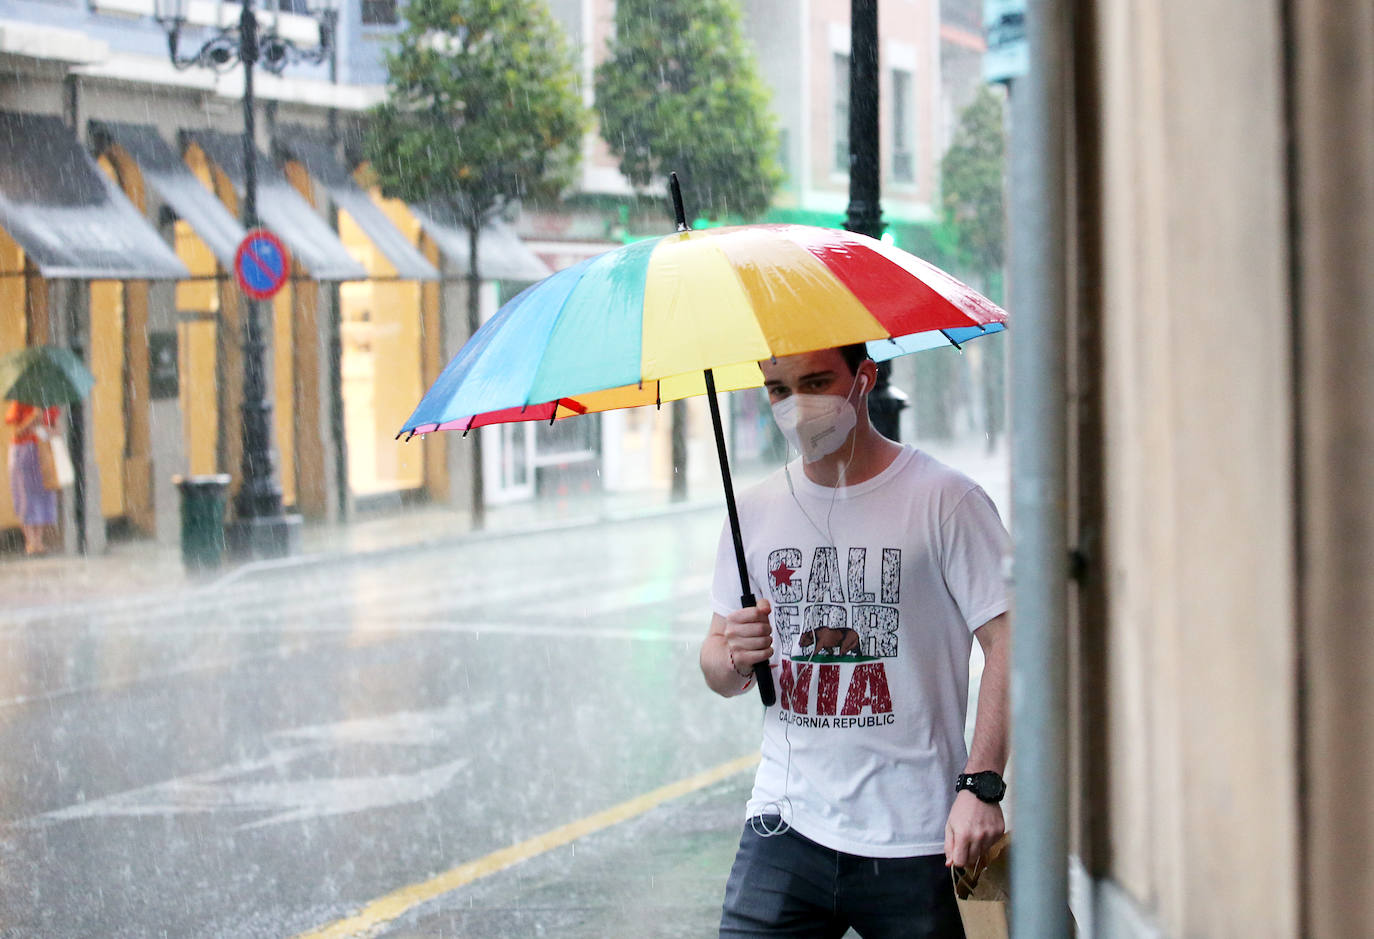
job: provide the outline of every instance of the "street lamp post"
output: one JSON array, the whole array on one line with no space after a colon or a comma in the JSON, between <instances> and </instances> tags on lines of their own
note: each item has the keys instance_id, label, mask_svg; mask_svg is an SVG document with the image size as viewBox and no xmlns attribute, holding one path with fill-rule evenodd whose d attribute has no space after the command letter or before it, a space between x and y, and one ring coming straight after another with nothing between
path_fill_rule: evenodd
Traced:
<instances>
[{"instance_id":1,"label":"street lamp post","mask_svg":"<svg viewBox=\"0 0 1374 939\"><path fill-rule=\"evenodd\" d=\"M851 0L850 104L849 111L849 200L845 225L846 229L880 239L884 228L880 201L878 0ZM886 437L895 440L900 438L899 414L907 405L905 394L890 385L891 363L879 363L876 385L869 398L869 414L874 427Z\"/></svg>"},{"instance_id":2,"label":"street lamp post","mask_svg":"<svg viewBox=\"0 0 1374 939\"><path fill-rule=\"evenodd\" d=\"M340 0L305 0L305 12L318 23L319 43L312 49L302 49L276 32L275 26L261 33L252 0L243 0L237 26L218 26L196 51L186 56L178 51L190 0L156 0L155 17L167 34L169 58L177 69L201 67L224 71L240 63L244 70L243 112L244 195L241 216L246 229L257 228L257 162L254 71L256 64L277 75L291 62L318 64L331 61ZM242 457L240 486L236 501L236 521L229 538L236 553L267 557L293 553L300 519L284 515L281 489L276 478L272 436L272 408L267 389L262 304L245 296L246 312L243 333Z\"/></svg>"}]
</instances>

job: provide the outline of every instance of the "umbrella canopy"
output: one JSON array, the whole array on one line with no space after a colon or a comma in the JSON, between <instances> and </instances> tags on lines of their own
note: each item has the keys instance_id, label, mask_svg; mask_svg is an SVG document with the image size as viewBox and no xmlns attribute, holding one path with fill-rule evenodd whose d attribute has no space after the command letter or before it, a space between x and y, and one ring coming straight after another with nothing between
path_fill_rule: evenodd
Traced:
<instances>
[{"instance_id":1,"label":"umbrella canopy","mask_svg":"<svg viewBox=\"0 0 1374 939\"><path fill-rule=\"evenodd\" d=\"M402 433L425 433L512 421L564 418L582 413L660 403L706 392L705 371L712 370L719 391L761 386L759 360L866 341L877 360L1002 330L1006 313L976 292L918 257L860 234L800 225L756 225L682 232L618 248L550 276L509 301L473 337L445 369L402 428Z\"/></svg>"},{"instance_id":2,"label":"umbrella canopy","mask_svg":"<svg viewBox=\"0 0 1374 939\"><path fill-rule=\"evenodd\" d=\"M43 345L22 349L0 358L0 398L19 401L26 404L42 407L69 405L84 399L94 383L94 377L76 354L65 348Z\"/></svg>"},{"instance_id":3,"label":"umbrella canopy","mask_svg":"<svg viewBox=\"0 0 1374 939\"><path fill-rule=\"evenodd\" d=\"M679 230L675 234L619 248L552 275L509 301L468 341L428 391L400 432L413 434L535 419L553 420L584 413L656 403L706 392L711 412L741 588L741 607L753 606L716 391L761 386L760 360L864 342L881 359L1004 329L1006 313L972 289L919 258L860 234L800 225L760 225L687 231L675 177L673 185ZM760 697L770 707L777 699L768 663L754 666Z\"/></svg>"}]
</instances>

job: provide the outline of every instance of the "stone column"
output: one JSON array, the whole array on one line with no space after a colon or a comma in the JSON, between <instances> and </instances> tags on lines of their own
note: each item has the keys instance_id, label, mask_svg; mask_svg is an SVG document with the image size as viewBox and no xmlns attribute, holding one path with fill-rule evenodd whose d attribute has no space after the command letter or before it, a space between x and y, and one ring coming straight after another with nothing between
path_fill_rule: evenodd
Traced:
<instances>
[{"instance_id":1,"label":"stone column","mask_svg":"<svg viewBox=\"0 0 1374 939\"><path fill-rule=\"evenodd\" d=\"M314 280L297 280L294 289L294 376L295 455L297 487L296 508L307 519L333 522L339 518L338 480L336 467L329 369L329 335L325 326L332 316L330 291Z\"/></svg>"},{"instance_id":2,"label":"stone column","mask_svg":"<svg viewBox=\"0 0 1374 939\"><path fill-rule=\"evenodd\" d=\"M181 385L191 380L186 362L177 361L177 393L168 397L156 396L146 376L144 387L149 388L147 403L147 444L149 484L151 491L151 533L159 544L174 545L180 541L180 495L172 480L173 476L187 473L189 468L188 445L179 394ZM146 292L146 338L140 334L132 340L148 344L157 341L160 353L166 353L169 342L171 355L179 355L178 324L175 293L176 285L172 282L156 282L148 285ZM145 358L149 370L154 367L150 349Z\"/></svg>"},{"instance_id":3,"label":"stone column","mask_svg":"<svg viewBox=\"0 0 1374 939\"><path fill-rule=\"evenodd\" d=\"M102 554L106 548L105 527L101 504L101 483L95 447L89 400L65 408L64 418L68 442L77 477L76 486L64 491L60 512L64 549L68 553ZM84 280L47 281L51 311L61 311L61 315L49 317L50 342L70 348L89 365L90 349L89 283Z\"/></svg>"}]
</instances>

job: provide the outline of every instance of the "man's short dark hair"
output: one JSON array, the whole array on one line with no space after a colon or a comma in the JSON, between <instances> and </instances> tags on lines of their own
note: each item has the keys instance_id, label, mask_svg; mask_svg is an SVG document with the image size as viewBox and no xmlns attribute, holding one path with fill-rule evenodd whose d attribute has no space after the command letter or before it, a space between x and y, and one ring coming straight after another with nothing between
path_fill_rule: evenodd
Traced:
<instances>
[{"instance_id":1,"label":"man's short dark hair","mask_svg":"<svg viewBox=\"0 0 1374 939\"><path fill-rule=\"evenodd\" d=\"M866 343L856 343L839 347L839 351L850 369L852 374L856 375L862 363L870 358L867 348Z\"/></svg>"}]
</instances>

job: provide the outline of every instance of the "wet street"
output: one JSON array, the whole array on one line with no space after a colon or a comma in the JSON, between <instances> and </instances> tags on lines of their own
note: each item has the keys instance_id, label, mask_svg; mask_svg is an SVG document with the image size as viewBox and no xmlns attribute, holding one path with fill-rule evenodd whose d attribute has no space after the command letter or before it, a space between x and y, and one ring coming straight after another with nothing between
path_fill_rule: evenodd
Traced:
<instances>
[{"instance_id":1,"label":"wet street","mask_svg":"<svg viewBox=\"0 0 1374 939\"><path fill-rule=\"evenodd\" d=\"M709 572L722 517L718 511L702 510L397 552L375 559L258 571L181 591L0 616L0 936L291 936L307 934L444 935L710 935L730 859L760 730L756 699L725 702L706 691L696 667L697 644L706 627Z\"/></svg>"}]
</instances>

